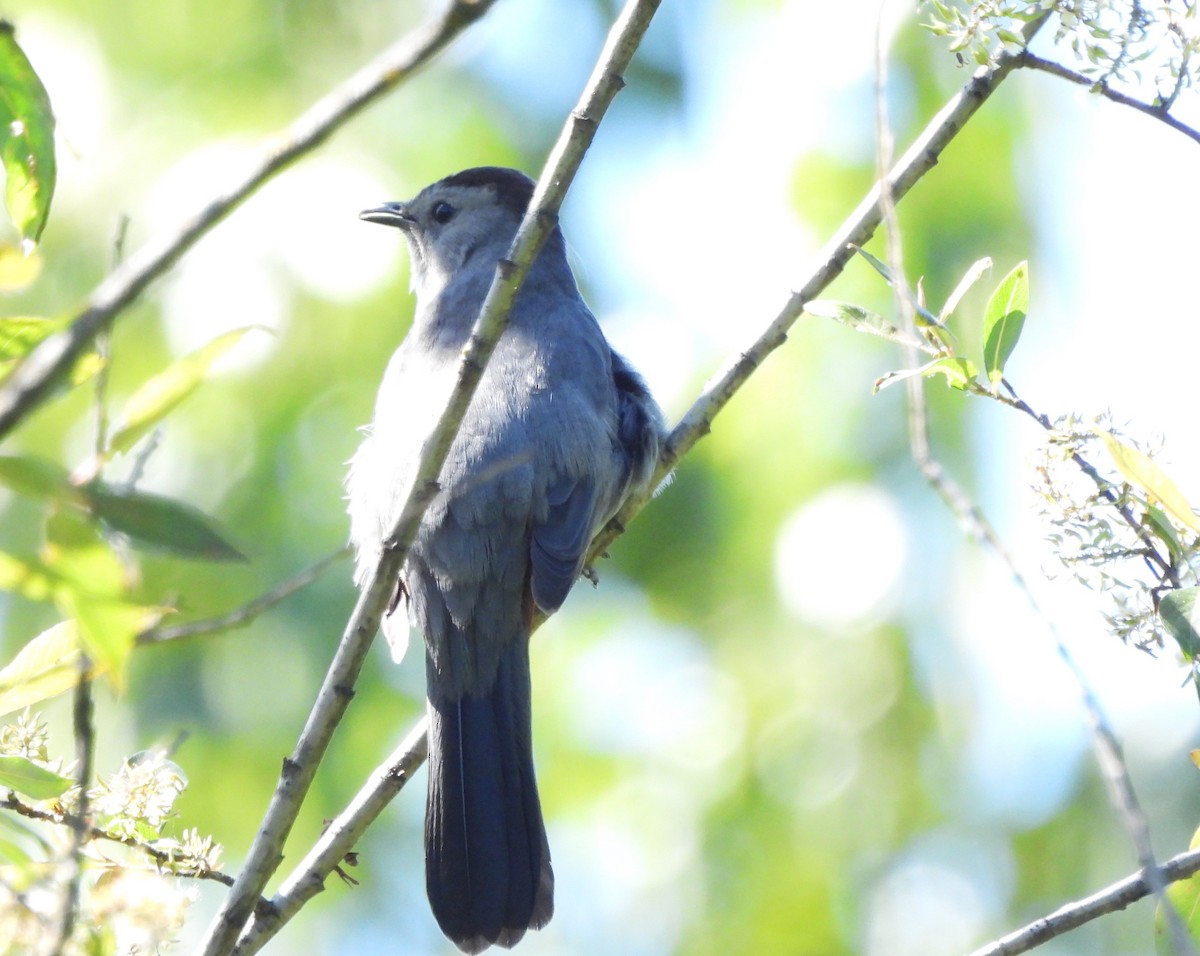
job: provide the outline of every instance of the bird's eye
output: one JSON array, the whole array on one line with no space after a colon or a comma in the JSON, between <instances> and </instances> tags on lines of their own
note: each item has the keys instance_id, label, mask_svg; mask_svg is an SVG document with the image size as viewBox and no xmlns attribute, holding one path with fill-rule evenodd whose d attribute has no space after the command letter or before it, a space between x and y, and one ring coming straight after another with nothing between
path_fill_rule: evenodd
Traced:
<instances>
[{"instance_id":1,"label":"bird's eye","mask_svg":"<svg viewBox=\"0 0 1200 956\"><path fill-rule=\"evenodd\" d=\"M444 201L440 201L434 205L431 211L432 218L439 224L445 224L453 217L456 211L452 205Z\"/></svg>"}]
</instances>

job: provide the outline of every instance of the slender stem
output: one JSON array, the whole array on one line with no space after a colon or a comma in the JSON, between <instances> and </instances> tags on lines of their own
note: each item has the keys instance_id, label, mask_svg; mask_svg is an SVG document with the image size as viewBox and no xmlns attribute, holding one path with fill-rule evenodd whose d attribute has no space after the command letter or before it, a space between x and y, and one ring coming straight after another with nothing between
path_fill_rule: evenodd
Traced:
<instances>
[{"instance_id":1,"label":"slender stem","mask_svg":"<svg viewBox=\"0 0 1200 956\"><path fill-rule=\"evenodd\" d=\"M1027 52L1022 55L1020 66L1048 73L1078 85L1083 86L1111 101L1139 111L1154 118L1200 144L1200 131L1182 122L1170 114L1168 104L1174 100L1174 95L1169 99L1168 103L1161 105L1147 103L1114 90L1105 83L1086 76L1057 63Z\"/></svg>"},{"instance_id":2,"label":"slender stem","mask_svg":"<svg viewBox=\"0 0 1200 956\"><path fill-rule=\"evenodd\" d=\"M315 845L285 880L271 901L271 907L260 911L239 940L233 956L249 956L263 948L308 900L323 890L326 878L350 853L367 828L408 782L427 757L427 721L422 717L391 756L372 773L368 780L342 813L328 825Z\"/></svg>"},{"instance_id":3,"label":"slender stem","mask_svg":"<svg viewBox=\"0 0 1200 956\"><path fill-rule=\"evenodd\" d=\"M1169 557L1164 557L1158 549L1158 542L1137 518L1128 505L1121 501L1120 496L1113 491L1111 483L1102 477L1094 466L1079 454L1072 452L1071 459L1097 487L1098 493L1122 518L1142 543L1145 549L1145 558L1157 566L1163 578L1177 588L1182 587L1177 571ZM1046 430L1053 431L1053 424L1046 415L1037 412L1018 396L1010 384L1005 380L1004 385L1011 395L1011 399L1001 399L1005 403L1025 413Z\"/></svg>"},{"instance_id":4,"label":"slender stem","mask_svg":"<svg viewBox=\"0 0 1200 956\"><path fill-rule=\"evenodd\" d=\"M315 580L334 564L349 557L350 551L348 545L327 556L308 568L281 583L271 590L239 607L219 616L172 626L157 625L139 634L137 638L137 645L160 644L192 637L222 632L244 626Z\"/></svg>"},{"instance_id":5,"label":"slender stem","mask_svg":"<svg viewBox=\"0 0 1200 956\"><path fill-rule=\"evenodd\" d=\"M1129 905L1154 893L1152 885L1144 873L1135 873L1084 899L1068 904L1049 914L972 952L969 956L1018 956L1102 916L1125 909ZM1200 871L1200 849L1179 854L1163 863L1158 869L1164 882L1173 883L1189 878Z\"/></svg>"},{"instance_id":6,"label":"slender stem","mask_svg":"<svg viewBox=\"0 0 1200 956\"><path fill-rule=\"evenodd\" d=\"M232 886L234 882L233 877L218 870L190 870L179 868L172 854L141 841L137 837L116 835L92 825L77 814L47 811L21 802L15 793L9 792L8 796L0 806L25 818L53 825L66 826L76 829L82 828L86 841L100 840L120 844L136 850L147 856L160 868L182 878L208 880ZM260 899L258 909L269 908L270 902Z\"/></svg>"},{"instance_id":7,"label":"slender stem","mask_svg":"<svg viewBox=\"0 0 1200 956\"><path fill-rule=\"evenodd\" d=\"M440 51L465 28L484 15L497 0L453 0L445 11L397 42L314 105L274 140L238 182L215 196L178 228L154 238L131 255L93 291L85 307L67 329L42 341L6 379L0 391L0 439L4 438L44 399L103 329L109 327L152 281L164 274L184 253L273 176L309 152L375 100L407 78Z\"/></svg>"}]
</instances>

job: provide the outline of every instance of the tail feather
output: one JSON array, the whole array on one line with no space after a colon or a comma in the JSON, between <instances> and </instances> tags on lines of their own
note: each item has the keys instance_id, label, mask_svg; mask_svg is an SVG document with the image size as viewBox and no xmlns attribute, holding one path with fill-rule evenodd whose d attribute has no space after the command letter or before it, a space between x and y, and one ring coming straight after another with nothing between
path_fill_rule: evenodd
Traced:
<instances>
[{"instance_id":1,"label":"tail feather","mask_svg":"<svg viewBox=\"0 0 1200 956\"><path fill-rule=\"evenodd\" d=\"M426 821L426 880L431 906L441 928L465 953L477 953L493 943L511 948L529 928L544 927L553 913L553 876L533 767L527 642L518 640L502 653L494 685L484 693L448 700L436 693L436 683L430 674L429 785Z\"/></svg>"}]
</instances>

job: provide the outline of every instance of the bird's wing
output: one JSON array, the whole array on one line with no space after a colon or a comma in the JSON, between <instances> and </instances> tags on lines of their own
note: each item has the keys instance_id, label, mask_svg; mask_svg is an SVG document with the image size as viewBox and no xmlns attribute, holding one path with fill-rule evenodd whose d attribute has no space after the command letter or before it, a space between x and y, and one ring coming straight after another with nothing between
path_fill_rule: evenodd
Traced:
<instances>
[{"instance_id":1,"label":"bird's wing","mask_svg":"<svg viewBox=\"0 0 1200 956\"><path fill-rule=\"evenodd\" d=\"M597 518L599 495L594 479L584 476L560 478L548 491L548 513L545 521L534 523L530 548L532 596L538 607L549 614L560 607L581 571Z\"/></svg>"}]
</instances>

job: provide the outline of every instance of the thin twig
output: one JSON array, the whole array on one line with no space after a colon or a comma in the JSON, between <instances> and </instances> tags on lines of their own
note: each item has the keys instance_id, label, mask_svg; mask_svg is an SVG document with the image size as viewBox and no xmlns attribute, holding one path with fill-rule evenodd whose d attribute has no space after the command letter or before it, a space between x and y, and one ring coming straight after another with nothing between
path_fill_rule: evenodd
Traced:
<instances>
[{"instance_id":1,"label":"thin twig","mask_svg":"<svg viewBox=\"0 0 1200 956\"><path fill-rule=\"evenodd\" d=\"M78 815L64 812L52 812L28 805L19 800L15 793L10 792L0 806L25 818L53 825L81 828L87 841L106 841L120 844L138 851L151 858L161 870L182 878L213 881L229 886L233 885L235 878L219 870L209 869L180 869L173 854L141 841L137 837L112 834L89 823ZM258 910L269 909L271 904L265 899L259 902Z\"/></svg>"},{"instance_id":2,"label":"thin twig","mask_svg":"<svg viewBox=\"0 0 1200 956\"><path fill-rule=\"evenodd\" d=\"M0 391L0 440L7 436L50 392L92 341L154 280L166 272L195 243L277 173L311 151L374 100L398 85L445 47L460 32L487 12L497 0L453 0L445 11L400 40L311 107L268 146L254 166L231 188L211 198L202 209L174 230L150 240L107 277L92 293L85 308L67 329L43 340L8 377Z\"/></svg>"},{"instance_id":3,"label":"thin twig","mask_svg":"<svg viewBox=\"0 0 1200 956\"><path fill-rule=\"evenodd\" d=\"M70 820L71 839L69 846L70 872L65 884L58 938L53 952L57 954L64 952L70 941L79 912L80 894L84 871L84 844L88 834L89 792L95 753L94 708L90 675L91 661L86 653L81 652L78 659L76 680L73 695L73 732L76 754L76 783L78 791L78 811ZM93 445L97 478L104 458L108 433L108 389L111 360L111 330L105 327L96 338L100 364L94 381L94 434ZM112 264L115 269L121 260L129 222L128 216L121 216L114 239Z\"/></svg>"},{"instance_id":4,"label":"thin twig","mask_svg":"<svg viewBox=\"0 0 1200 956\"><path fill-rule=\"evenodd\" d=\"M1113 102L1135 109L1158 120L1200 144L1200 131L1182 122L1170 114L1167 107L1148 103L1119 92L1105 84L1050 60L1025 52L1021 58L1021 66L1048 73L1076 84L1083 86Z\"/></svg>"},{"instance_id":5,"label":"thin twig","mask_svg":"<svg viewBox=\"0 0 1200 956\"><path fill-rule=\"evenodd\" d=\"M624 83L622 76L661 0L630 0L616 21L580 101L570 115L535 188L531 202L506 258L502 259L459 362L455 386L431 434L425 442L404 505L384 543L383 553L368 578L292 756L285 761L278 785L235 884L211 924L201 950L207 956L229 953L250 916L250 903L258 896L281 860L283 846L334 731L354 693L353 686L395 586L395 581L428 505L438 491L437 478L491 353L504 329L513 300L544 241L555 226L562 201L609 105Z\"/></svg>"},{"instance_id":6,"label":"thin twig","mask_svg":"<svg viewBox=\"0 0 1200 956\"><path fill-rule=\"evenodd\" d=\"M1135 534L1145 549L1145 558L1157 566L1162 578L1177 588L1182 586L1178 572L1169 557L1164 557L1158 549L1158 542L1143 524L1113 490L1111 483L1105 479L1092 464L1075 451L1070 456L1072 460L1096 486L1099 494L1122 518ZM1029 416L1048 432L1055 431L1053 424L1047 416L1036 411L1016 393L1011 384L1005 379L1004 386L1012 397L992 396Z\"/></svg>"},{"instance_id":7,"label":"thin twig","mask_svg":"<svg viewBox=\"0 0 1200 956\"><path fill-rule=\"evenodd\" d=\"M1125 909L1129 905L1151 895L1155 891L1143 873L1135 873L1086 898L1069 904L1019 929L972 952L969 956L1018 956L1102 916ZM1200 849L1184 852L1162 863L1158 870L1165 883L1172 883L1189 878L1200 871Z\"/></svg>"},{"instance_id":8,"label":"thin twig","mask_svg":"<svg viewBox=\"0 0 1200 956\"><path fill-rule=\"evenodd\" d=\"M76 783L79 791L77 812L68 821L71 837L68 851L70 862L69 875L64 888L62 910L57 942L52 952L58 954L64 952L70 941L79 912L80 892L84 870L84 845L90 829L87 820L89 809L88 789L90 784L94 757L94 711L91 682L89 678L90 662L86 654L80 653L78 665L78 673L73 696L73 730L76 752Z\"/></svg>"},{"instance_id":9,"label":"thin twig","mask_svg":"<svg viewBox=\"0 0 1200 956\"><path fill-rule=\"evenodd\" d=\"M248 956L259 951L306 902L324 889L326 878L349 854L368 827L408 782L427 757L427 718L422 718L388 759L376 769L343 812L328 825L315 845L282 884L271 901L271 908L260 911L244 932L234 952L234 956Z\"/></svg>"},{"instance_id":10,"label":"thin twig","mask_svg":"<svg viewBox=\"0 0 1200 956\"><path fill-rule=\"evenodd\" d=\"M320 577L330 566L348 557L351 549L347 546L327 556L308 568L281 583L271 590L239 607L219 616L172 626L156 625L142 632L137 636L136 643L140 646L165 643L197 636L217 633L245 626L267 611Z\"/></svg>"}]
</instances>

